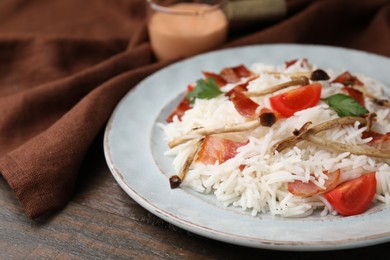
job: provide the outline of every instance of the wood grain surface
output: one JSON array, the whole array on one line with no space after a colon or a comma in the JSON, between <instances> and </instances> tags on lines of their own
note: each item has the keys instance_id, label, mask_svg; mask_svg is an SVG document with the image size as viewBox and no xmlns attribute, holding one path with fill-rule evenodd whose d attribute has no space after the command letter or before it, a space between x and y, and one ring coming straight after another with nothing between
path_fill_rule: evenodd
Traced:
<instances>
[{"instance_id":1,"label":"wood grain surface","mask_svg":"<svg viewBox=\"0 0 390 260\"><path fill-rule=\"evenodd\" d=\"M346 260L355 258L364 259L390 259L390 243L354 249L322 252L294 252L267 250L243 247L224 243L201 237L176 227L156 217L141 207L134 201L121 189L112 176L106 164L103 154L101 135L91 148L81 170L76 192L72 200L65 208L53 215L45 216L33 221L27 218L21 208L19 202L3 178L0 178L0 259L276 259L308 259L312 260L323 259L339 259Z\"/></svg>"}]
</instances>

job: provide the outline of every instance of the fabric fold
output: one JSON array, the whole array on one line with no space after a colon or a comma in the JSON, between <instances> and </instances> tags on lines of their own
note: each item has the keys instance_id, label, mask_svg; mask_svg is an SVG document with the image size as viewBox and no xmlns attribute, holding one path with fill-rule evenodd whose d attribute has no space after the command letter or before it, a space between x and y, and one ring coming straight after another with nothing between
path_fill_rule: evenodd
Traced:
<instances>
[{"instance_id":1,"label":"fabric fold","mask_svg":"<svg viewBox=\"0 0 390 260\"><path fill-rule=\"evenodd\" d=\"M120 74L103 83L97 88L91 91L47 129L43 131L0 159L0 167L2 174L16 194L29 217L34 218L64 206L72 196L79 169L84 158L87 150L108 119L115 106L131 87L151 73L161 68L166 64L159 63L145 66Z\"/></svg>"}]
</instances>

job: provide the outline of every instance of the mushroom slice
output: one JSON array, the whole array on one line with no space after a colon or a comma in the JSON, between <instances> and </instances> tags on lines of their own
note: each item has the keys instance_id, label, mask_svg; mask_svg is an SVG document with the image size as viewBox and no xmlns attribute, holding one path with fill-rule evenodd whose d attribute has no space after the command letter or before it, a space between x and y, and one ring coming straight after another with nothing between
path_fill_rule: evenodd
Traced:
<instances>
[{"instance_id":1,"label":"mushroom slice","mask_svg":"<svg viewBox=\"0 0 390 260\"><path fill-rule=\"evenodd\" d=\"M367 146L368 145L351 145L347 144L339 143L326 139L317 136L311 133L308 132L302 135L301 134L301 138L314 144L330 149L342 152L349 152L356 155L366 155L374 157L381 158L390 159L390 151L388 150L375 149L375 148Z\"/></svg>"},{"instance_id":2,"label":"mushroom slice","mask_svg":"<svg viewBox=\"0 0 390 260\"><path fill-rule=\"evenodd\" d=\"M375 113L370 113L365 117L366 119L366 125L367 129L366 132L370 132L371 131L373 122L377 116L377 114Z\"/></svg>"},{"instance_id":3,"label":"mushroom slice","mask_svg":"<svg viewBox=\"0 0 390 260\"><path fill-rule=\"evenodd\" d=\"M390 101L388 100L383 99L379 99L375 98L374 101L375 103L381 106L389 107L390 109Z\"/></svg>"},{"instance_id":4,"label":"mushroom slice","mask_svg":"<svg viewBox=\"0 0 390 260\"><path fill-rule=\"evenodd\" d=\"M290 136L280 141L274 145L271 149L271 154L274 154L276 150L277 151L280 152L289 147L295 146L298 143L303 140L299 137L302 133L307 131L308 127L312 124L311 122L307 122L298 130L294 130L293 134L295 135L291 136Z\"/></svg>"},{"instance_id":5,"label":"mushroom slice","mask_svg":"<svg viewBox=\"0 0 390 260\"><path fill-rule=\"evenodd\" d=\"M171 141L168 145L171 148L184 143L193 139L205 136L210 135L225 133L240 132L254 129L262 125L262 121L261 117L260 117L255 120L253 120L242 123L235 124L218 128L209 128L203 127L195 129L182 136Z\"/></svg>"},{"instance_id":6,"label":"mushroom slice","mask_svg":"<svg viewBox=\"0 0 390 260\"><path fill-rule=\"evenodd\" d=\"M358 117L347 117L337 118L323 123L310 128L311 122L305 123L300 129L293 132L294 136L291 136L279 142L272 147L272 152L279 151L279 152L287 148L295 145L299 142L303 140L307 141L320 146L330 149L343 152L349 152L353 154L360 155L366 155L379 158L383 158L390 159L390 151L388 150L375 149L366 145L352 145L339 143L314 135L322 131L343 125L353 123L357 121L364 125L370 125L373 117L375 117L375 114L372 115L368 115L366 118Z\"/></svg>"},{"instance_id":7,"label":"mushroom slice","mask_svg":"<svg viewBox=\"0 0 390 260\"><path fill-rule=\"evenodd\" d=\"M311 121L306 123L298 130L294 130L294 135L286 138L280 141L274 145L271 149L271 153L274 153L276 151L280 152L289 147L295 146L295 145L303 140L302 135L307 134L305 133L315 134L332 128L339 127L343 125L355 123L357 121L363 125L367 125L367 119L360 117L354 117L350 116L348 117L344 117L338 118L331 120L325 122L314 126L311 128L307 128L311 125Z\"/></svg>"},{"instance_id":8,"label":"mushroom slice","mask_svg":"<svg viewBox=\"0 0 390 260\"><path fill-rule=\"evenodd\" d=\"M195 158L199 151L200 147L201 147L204 140L203 138L196 142L195 147L191 152L184 163L178 175L174 175L169 178L170 185L171 189L173 189L179 187L182 182L183 181L193 162Z\"/></svg>"},{"instance_id":9,"label":"mushroom slice","mask_svg":"<svg viewBox=\"0 0 390 260\"><path fill-rule=\"evenodd\" d=\"M282 76L286 76L292 78L290 79L294 79L304 76L302 77L310 78L312 73L311 71L305 72L301 72L285 73L281 72L267 71L263 71L263 73L272 75L276 77L276 78L280 78Z\"/></svg>"},{"instance_id":10,"label":"mushroom slice","mask_svg":"<svg viewBox=\"0 0 390 260\"><path fill-rule=\"evenodd\" d=\"M282 89L292 86L301 85L307 85L309 84L309 80L307 77L303 76L300 76L302 77L291 79L293 80L289 81L279 84L275 85L263 90L249 92L245 92L245 94L247 97L251 97L262 96L268 94L270 94Z\"/></svg>"}]
</instances>

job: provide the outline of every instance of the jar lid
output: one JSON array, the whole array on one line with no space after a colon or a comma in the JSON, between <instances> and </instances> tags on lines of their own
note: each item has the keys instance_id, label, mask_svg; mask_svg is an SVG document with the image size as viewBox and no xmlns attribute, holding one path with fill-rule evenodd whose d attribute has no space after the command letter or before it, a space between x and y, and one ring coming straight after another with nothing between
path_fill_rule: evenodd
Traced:
<instances>
[{"instance_id":1,"label":"jar lid","mask_svg":"<svg viewBox=\"0 0 390 260\"><path fill-rule=\"evenodd\" d=\"M285 0L230 0L224 5L224 10L229 20L246 20L244 21L253 20L271 20L280 18L284 16L287 12L287 5Z\"/></svg>"}]
</instances>

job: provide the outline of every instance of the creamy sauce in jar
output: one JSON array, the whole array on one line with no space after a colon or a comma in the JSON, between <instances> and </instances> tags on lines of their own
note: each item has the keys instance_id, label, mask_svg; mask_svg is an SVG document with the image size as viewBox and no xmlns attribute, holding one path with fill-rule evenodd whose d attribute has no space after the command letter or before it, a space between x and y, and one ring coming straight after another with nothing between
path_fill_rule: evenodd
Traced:
<instances>
[{"instance_id":1,"label":"creamy sauce in jar","mask_svg":"<svg viewBox=\"0 0 390 260\"><path fill-rule=\"evenodd\" d=\"M206 4L194 3L180 3L168 7L175 10L189 12L188 14L180 14L168 13L156 11L149 20L149 34L153 50L159 60L182 58L207 51L215 48L223 44L226 39L228 24L227 18L221 9L209 10L212 7Z\"/></svg>"}]
</instances>

